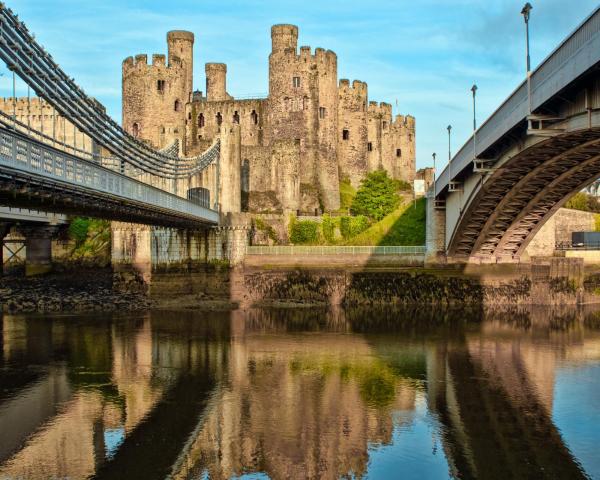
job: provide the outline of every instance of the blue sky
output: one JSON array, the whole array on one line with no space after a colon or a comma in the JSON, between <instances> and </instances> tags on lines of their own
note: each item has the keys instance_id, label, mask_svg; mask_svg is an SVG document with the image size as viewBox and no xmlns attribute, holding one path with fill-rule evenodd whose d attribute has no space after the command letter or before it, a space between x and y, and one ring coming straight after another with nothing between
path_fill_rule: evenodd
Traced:
<instances>
[{"instance_id":1,"label":"blue sky","mask_svg":"<svg viewBox=\"0 0 600 480\"><path fill-rule=\"evenodd\" d=\"M6 4L15 11L66 72L75 78L88 94L100 99L114 118L121 121L121 62L125 57L139 53L166 53L165 33L172 29L192 30L195 34L195 89L204 90L204 62L224 62L228 64L228 90L233 96L268 92L268 56L270 49L270 25L277 23L293 23L300 27L299 44L332 49L338 54L338 78L359 79L368 82L370 99L394 104L394 113L409 113L417 118L417 166L431 165L431 153L435 151L443 159L447 154L447 124L453 124L453 152L467 140L472 127L471 85L476 82L479 88L477 106L479 124L506 98L524 77L524 26L520 12L525 0L319 0L290 1L286 0L174 0L170 1L138 0L7 0ZM530 0L533 5L531 24L532 63L534 67L599 4L597 0ZM10 96L9 80L5 74L0 80L2 95ZM21 83L16 94L25 95L27 90Z\"/></svg>"}]
</instances>

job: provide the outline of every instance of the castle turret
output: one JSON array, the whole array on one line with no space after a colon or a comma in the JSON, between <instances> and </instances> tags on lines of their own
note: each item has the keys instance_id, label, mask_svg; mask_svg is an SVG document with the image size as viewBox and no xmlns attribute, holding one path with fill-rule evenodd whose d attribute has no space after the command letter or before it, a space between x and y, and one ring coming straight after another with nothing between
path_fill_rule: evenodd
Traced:
<instances>
[{"instance_id":1,"label":"castle turret","mask_svg":"<svg viewBox=\"0 0 600 480\"><path fill-rule=\"evenodd\" d=\"M222 101L230 98L226 91L226 80L227 68L226 64L220 63L206 63L205 67L206 79L206 93L208 101Z\"/></svg>"},{"instance_id":2,"label":"castle turret","mask_svg":"<svg viewBox=\"0 0 600 480\"><path fill-rule=\"evenodd\" d=\"M168 65L164 54L156 54L152 55L152 64L148 64L148 55L142 54L124 59L122 67L122 126L132 135L148 142L155 148L162 148L178 139L181 145L185 145L185 104L191 99L193 66L192 62L194 37L191 32L173 31L167 34L168 52Z\"/></svg>"},{"instance_id":3,"label":"castle turret","mask_svg":"<svg viewBox=\"0 0 600 480\"><path fill-rule=\"evenodd\" d=\"M356 189L368 171L368 146L367 113L368 91L366 83L354 79L351 87L349 80L342 79L339 84L338 93L339 97L338 114L338 158L341 175L343 179L348 179Z\"/></svg>"},{"instance_id":4,"label":"castle turret","mask_svg":"<svg viewBox=\"0 0 600 480\"><path fill-rule=\"evenodd\" d=\"M191 101L191 96L193 89L193 54L194 34L189 31L171 31L167 33L168 56L169 66L173 66L179 63L183 72L184 82L184 86L186 95L184 99L185 102Z\"/></svg>"},{"instance_id":5,"label":"castle turret","mask_svg":"<svg viewBox=\"0 0 600 480\"><path fill-rule=\"evenodd\" d=\"M288 49L290 49L296 52L298 39L298 27L293 25L285 24L273 25L271 29L272 49L273 53L283 52Z\"/></svg>"}]
</instances>

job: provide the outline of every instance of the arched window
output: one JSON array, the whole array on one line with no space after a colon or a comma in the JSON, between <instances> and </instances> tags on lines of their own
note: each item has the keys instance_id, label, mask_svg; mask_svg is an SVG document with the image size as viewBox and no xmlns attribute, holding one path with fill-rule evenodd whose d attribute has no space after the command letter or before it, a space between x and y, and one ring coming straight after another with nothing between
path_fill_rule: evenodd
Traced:
<instances>
[{"instance_id":1,"label":"arched window","mask_svg":"<svg viewBox=\"0 0 600 480\"><path fill-rule=\"evenodd\" d=\"M233 123L235 124L239 124L240 122L240 117L237 110L236 112L235 110L233 117Z\"/></svg>"},{"instance_id":2,"label":"arched window","mask_svg":"<svg viewBox=\"0 0 600 480\"><path fill-rule=\"evenodd\" d=\"M177 98L174 103L174 111L179 112L181 109L181 104L179 100Z\"/></svg>"},{"instance_id":3,"label":"arched window","mask_svg":"<svg viewBox=\"0 0 600 480\"><path fill-rule=\"evenodd\" d=\"M136 139L139 135L139 127L138 123L134 123L132 126L132 134Z\"/></svg>"},{"instance_id":4,"label":"arched window","mask_svg":"<svg viewBox=\"0 0 600 480\"><path fill-rule=\"evenodd\" d=\"M216 115L216 121L218 126L221 126L222 122L222 116L220 112L219 111Z\"/></svg>"},{"instance_id":5,"label":"arched window","mask_svg":"<svg viewBox=\"0 0 600 480\"><path fill-rule=\"evenodd\" d=\"M255 110L252 110L251 115L251 120L254 125L257 125L258 123L258 115Z\"/></svg>"},{"instance_id":6,"label":"arched window","mask_svg":"<svg viewBox=\"0 0 600 480\"><path fill-rule=\"evenodd\" d=\"M205 125L205 119L203 113L200 113L198 117L197 124L197 125L199 128L203 128Z\"/></svg>"},{"instance_id":7,"label":"arched window","mask_svg":"<svg viewBox=\"0 0 600 480\"><path fill-rule=\"evenodd\" d=\"M165 134L166 132L166 130L164 126L161 126L161 130L160 128L161 134Z\"/></svg>"}]
</instances>

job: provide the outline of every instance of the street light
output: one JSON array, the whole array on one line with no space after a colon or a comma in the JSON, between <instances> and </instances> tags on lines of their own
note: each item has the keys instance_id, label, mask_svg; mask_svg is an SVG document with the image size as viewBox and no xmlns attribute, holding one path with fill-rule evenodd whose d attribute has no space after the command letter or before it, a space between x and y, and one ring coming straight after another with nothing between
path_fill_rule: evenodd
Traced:
<instances>
[{"instance_id":1,"label":"street light","mask_svg":"<svg viewBox=\"0 0 600 480\"><path fill-rule=\"evenodd\" d=\"M435 151L432 155L433 159L433 177L434 195L434 199L435 201L436 191L436 154Z\"/></svg>"},{"instance_id":2,"label":"street light","mask_svg":"<svg viewBox=\"0 0 600 480\"><path fill-rule=\"evenodd\" d=\"M448 182L448 186L450 189L450 184L452 180L451 169L451 134L452 126L448 125L447 129L448 133L448 169L449 175Z\"/></svg>"},{"instance_id":3,"label":"street light","mask_svg":"<svg viewBox=\"0 0 600 480\"><path fill-rule=\"evenodd\" d=\"M472 89L471 87L473 102L473 158L475 161L476 157L476 132L477 128L476 119L476 93L478 89L477 85L473 83Z\"/></svg>"},{"instance_id":4,"label":"street light","mask_svg":"<svg viewBox=\"0 0 600 480\"><path fill-rule=\"evenodd\" d=\"M529 25L530 13L533 7L528 1L523 8L521 12L523 16L525 22L526 32L526 70L527 78L528 100L528 113L531 114L531 93L530 70L530 59L529 36Z\"/></svg>"}]
</instances>

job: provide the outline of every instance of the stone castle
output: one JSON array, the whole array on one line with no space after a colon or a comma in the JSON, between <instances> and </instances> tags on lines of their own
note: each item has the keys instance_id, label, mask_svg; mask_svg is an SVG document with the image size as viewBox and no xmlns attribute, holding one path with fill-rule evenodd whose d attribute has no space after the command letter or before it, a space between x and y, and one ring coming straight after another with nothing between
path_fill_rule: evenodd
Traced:
<instances>
[{"instance_id":1,"label":"stone castle","mask_svg":"<svg viewBox=\"0 0 600 480\"><path fill-rule=\"evenodd\" d=\"M391 104L368 101L367 83L359 81L338 80L337 57L334 52L318 48L312 53L310 47L298 47L298 27L291 25L274 25L271 30L272 50L269 59L269 93L267 98L235 99L227 93L226 83L227 65L219 63L206 63L206 92L193 91L193 33L173 30L167 34L168 56L154 54L150 65L146 55L125 58L122 66L123 110L122 125L129 133L159 149L167 147L178 140L182 155L192 156L203 152L218 138L223 129L239 129L241 138L240 175L242 210L251 212L332 211L340 208L339 183L346 180L356 187L369 171L383 168L394 178L410 182L415 178L415 119L411 116L398 115L393 119Z\"/></svg>"}]
</instances>

